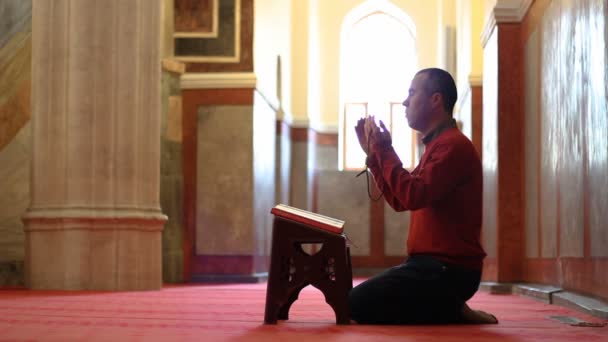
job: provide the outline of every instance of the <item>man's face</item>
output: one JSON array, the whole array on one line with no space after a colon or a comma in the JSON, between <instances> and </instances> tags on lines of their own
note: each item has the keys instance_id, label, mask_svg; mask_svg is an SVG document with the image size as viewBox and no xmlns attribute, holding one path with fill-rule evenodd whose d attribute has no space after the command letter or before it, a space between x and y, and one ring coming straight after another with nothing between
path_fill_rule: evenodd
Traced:
<instances>
[{"instance_id":1,"label":"man's face","mask_svg":"<svg viewBox=\"0 0 608 342\"><path fill-rule=\"evenodd\" d=\"M412 81L407 98L403 103L406 108L406 118L410 127L418 131L425 131L430 121L431 111L431 95L426 90L424 86L426 81L427 75L423 73L424 74L417 74Z\"/></svg>"}]
</instances>

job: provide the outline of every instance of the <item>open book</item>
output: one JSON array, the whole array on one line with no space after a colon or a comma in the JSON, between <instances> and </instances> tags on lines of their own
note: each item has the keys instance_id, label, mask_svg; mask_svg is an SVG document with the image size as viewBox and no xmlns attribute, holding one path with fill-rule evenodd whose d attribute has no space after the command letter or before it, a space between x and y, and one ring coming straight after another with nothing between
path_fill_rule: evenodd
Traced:
<instances>
[{"instance_id":1,"label":"open book","mask_svg":"<svg viewBox=\"0 0 608 342\"><path fill-rule=\"evenodd\" d=\"M329 217L293 207L284 204L280 204L271 209L271 213L277 216L285 218L320 229L334 233L339 234L343 233L343 228L345 221L340 220Z\"/></svg>"}]
</instances>

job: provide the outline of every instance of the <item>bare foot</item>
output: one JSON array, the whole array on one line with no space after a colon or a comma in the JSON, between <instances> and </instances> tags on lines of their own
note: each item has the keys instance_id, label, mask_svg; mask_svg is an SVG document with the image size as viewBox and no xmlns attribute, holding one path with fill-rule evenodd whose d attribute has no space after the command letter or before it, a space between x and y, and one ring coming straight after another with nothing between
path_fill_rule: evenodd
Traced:
<instances>
[{"instance_id":1,"label":"bare foot","mask_svg":"<svg viewBox=\"0 0 608 342\"><path fill-rule=\"evenodd\" d=\"M479 310L474 310L470 308L467 304L464 304L462 311L462 317L464 322L470 324L497 324L498 322L495 316L486 312Z\"/></svg>"}]
</instances>

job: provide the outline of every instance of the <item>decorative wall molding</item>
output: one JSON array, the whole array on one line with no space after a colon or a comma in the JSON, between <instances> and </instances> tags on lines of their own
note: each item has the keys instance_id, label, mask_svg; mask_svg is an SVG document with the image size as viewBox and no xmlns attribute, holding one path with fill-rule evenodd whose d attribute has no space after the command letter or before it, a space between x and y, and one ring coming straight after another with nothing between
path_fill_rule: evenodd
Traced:
<instances>
[{"instance_id":1,"label":"decorative wall molding","mask_svg":"<svg viewBox=\"0 0 608 342\"><path fill-rule=\"evenodd\" d=\"M127 207L123 208L117 207L75 207L67 206L61 208L57 207L31 208L23 215L23 220L27 221L37 219L70 219L74 218L81 219L146 219L166 221L168 217L162 213L159 207L155 208L137 207Z\"/></svg>"},{"instance_id":2,"label":"decorative wall molding","mask_svg":"<svg viewBox=\"0 0 608 342\"><path fill-rule=\"evenodd\" d=\"M129 207L121 208L99 207L68 207L61 208L57 207L34 208L30 208L22 218L25 223L24 231L71 230L130 230L153 231L162 231L164 225L167 221L168 217L161 212L160 208L143 208Z\"/></svg>"},{"instance_id":3,"label":"decorative wall molding","mask_svg":"<svg viewBox=\"0 0 608 342\"><path fill-rule=\"evenodd\" d=\"M468 78L469 84L471 87L478 86L482 86L483 80L483 75L475 75L471 74Z\"/></svg>"},{"instance_id":4,"label":"decorative wall molding","mask_svg":"<svg viewBox=\"0 0 608 342\"><path fill-rule=\"evenodd\" d=\"M525 16L533 1L534 0L498 0L493 12L495 19L497 23L512 22L521 22Z\"/></svg>"},{"instance_id":5,"label":"decorative wall molding","mask_svg":"<svg viewBox=\"0 0 608 342\"><path fill-rule=\"evenodd\" d=\"M490 13L489 17L486 20L481 36L481 44L485 47L487 41L495 27L499 23L518 23L522 21L529 9L533 1L534 0L498 0L494 8Z\"/></svg>"},{"instance_id":6,"label":"decorative wall molding","mask_svg":"<svg viewBox=\"0 0 608 342\"><path fill-rule=\"evenodd\" d=\"M238 88L256 88L257 79L255 73L251 72L246 72L244 73L188 73L181 75L180 82L181 89L215 89Z\"/></svg>"},{"instance_id":7,"label":"decorative wall molding","mask_svg":"<svg viewBox=\"0 0 608 342\"><path fill-rule=\"evenodd\" d=\"M299 130L308 131L319 134L338 135L339 133L339 129L337 124L312 123L309 119L305 118L294 118L286 115L281 119L277 119L284 124L290 129L294 129Z\"/></svg>"},{"instance_id":8,"label":"decorative wall molding","mask_svg":"<svg viewBox=\"0 0 608 342\"><path fill-rule=\"evenodd\" d=\"M122 218L118 219L93 217L79 217L77 218L39 218L26 220L28 224L24 229L25 232L69 231L92 231L95 233L102 231L132 231L155 232L162 232L165 224L166 220L147 218Z\"/></svg>"},{"instance_id":9,"label":"decorative wall molding","mask_svg":"<svg viewBox=\"0 0 608 342\"><path fill-rule=\"evenodd\" d=\"M285 112L283 117L282 120L288 125L293 128L309 128L310 122L311 121L307 118L294 118L293 114L290 112Z\"/></svg>"},{"instance_id":10,"label":"decorative wall molding","mask_svg":"<svg viewBox=\"0 0 608 342\"><path fill-rule=\"evenodd\" d=\"M528 10L532 4L533 0L498 0L494 9L494 16L497 23L511 23L515 22L517 23L522 21L528 12Z\"/></svg>"},{"instance_id":11,"label":"decorative wall molding","mask_svg":"<svg viewBox=\"0 0 608 342\"><path fill-rule=\"evenodd\" d=\"M316 121L311 120L309 126L309 128L313 130L318 133L335 134L339 134L339 124L335 123L324 123Z\"/></svg>"}]
</instances>

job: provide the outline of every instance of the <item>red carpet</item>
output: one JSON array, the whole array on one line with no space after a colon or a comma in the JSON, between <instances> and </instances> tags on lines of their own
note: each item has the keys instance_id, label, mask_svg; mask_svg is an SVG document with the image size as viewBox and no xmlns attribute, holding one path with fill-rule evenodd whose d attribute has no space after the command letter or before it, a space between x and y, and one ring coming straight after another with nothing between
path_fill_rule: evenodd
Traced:
<instances>
[{"instance_id":1,"label":"red carpet","mask_svg":"<svg viewBox=\"0 0 608 342\"><path fill-rule=\"evenodd\" d=\"M549 320L547 316L566 315L597 322L598 320L578 312L555 306L543 304L527 298L510 295L493 295L478 293L470 302L471 306L494 313L502 323L497 326L335 326L333 313L318 290L308 286L290 311L291 319L274 326L262 325L266 284L250 285L236 285L168 286L157 292L124 292L116 293L9 290L0 290L0 342L13 341L267 341L464 341L608 341L608 328L575 327Z\"/></svg>"}]
</instances>

